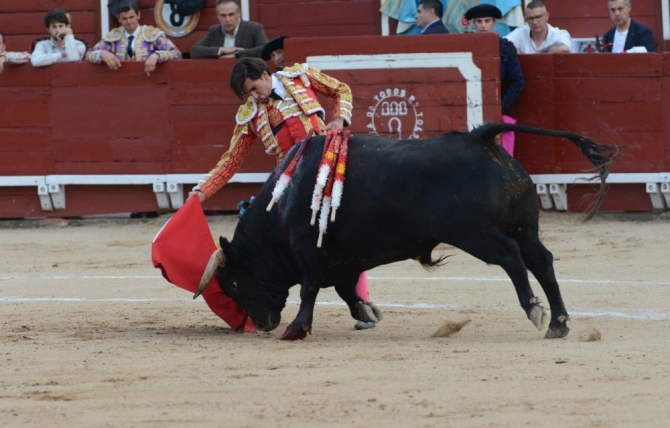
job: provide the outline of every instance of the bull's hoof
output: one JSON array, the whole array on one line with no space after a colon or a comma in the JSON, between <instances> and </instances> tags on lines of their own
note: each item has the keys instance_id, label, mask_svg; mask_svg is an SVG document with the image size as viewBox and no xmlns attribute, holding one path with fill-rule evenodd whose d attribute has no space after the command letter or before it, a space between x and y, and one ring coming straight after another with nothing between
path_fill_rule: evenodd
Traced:
<instances>
[{"instance_id":1,"label":"bull's hoof","mask_svg":"<svg viewBox=\"0 0 670 428\"><path fill-rule=\"evenodd\" d=\"M383 316L382 316L381 312L377 306L373 304L360 301L356 306L360 320L363 321L376 323L380 321ZM380 317L377 316L378 313Z\"/></svg>"},{"instance_id":2,"label":"bull's hoof","mask_svg":"<svg viewBox=\"0 0 670 428\"><path fill-rule=\"evenodd\" d=\"M568 315L560 315L554 320L550 323L549 328L545 336L546 340L547 339L563 338L567 336L570 330L566 323L570 319Z\"/></svg>"},{"instance_id":3,"label":"bull's hoof","mask_svg":"<svg viewBox=\"0 0 670 428\"><path fill-rule=\"evenodd\" d=\"M382 321L383 319L383 314L381 310L377 305L370 301L366 303L369 305L373 312L376 317L377 317L378 321Z\"/></svg>"},{"instance_id":4,"label":"bull's hoof","mask_svg":"<svg viewBox=\"0 0 670 428\"><path fill-rule=\"evenodd\" d=\"M539 305L534 305L528 315L528 317L538 330L542 330L546 322L547 314L546 309Z\"/></svg>"},{"instance_id":5,"label":"bull's hoof","mask_svg":"<svg viewBox=\"0 0 670 428\"><path fill-rule=\"evenodd\" d=\"M311 327L306 327L294 326L292 323L285 331L281 336L280 340L300 340L306 337L308 332L312 333L311 332Z\"/></svg>"},{"instance_id":6,"label":"bull's hoof","mask_svg":"<svg viewBox=\"0 0 670 428\"><path fill-rule=\"evenodd\" d=\"M551 327L549 328L545 335L545 339L550 339L563 338L567 336L570 330L567 326L568 325L561 325L558 327L553 328Z\"/></svg>"},{"instance_id":7,"label":"bull's hoof","mask_svg":"<svg viewBox=\"0 0 670 428\"><path fill-rule=\"evenodd\" d=\"M357 330L362 330L371 329L375 327L377 325L373 322L371 322L357 321L354 327Z\"/></svg>"}]
</instances>

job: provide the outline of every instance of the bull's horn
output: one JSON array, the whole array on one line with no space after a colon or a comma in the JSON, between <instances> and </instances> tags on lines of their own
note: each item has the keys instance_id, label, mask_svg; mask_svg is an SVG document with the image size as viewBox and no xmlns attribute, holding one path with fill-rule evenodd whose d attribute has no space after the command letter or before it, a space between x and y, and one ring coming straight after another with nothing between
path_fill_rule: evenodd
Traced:
<instances>
[{"instance_id":1,"label":"bull's horn","mask_svg":"<svg viewBox=\"0 0 670 428\"><path fill-rule=\"evenodd\" d=\"M196 293L194 294L193 299L196 299L205 289L214 275L216 271L219 266L224 267L225 265L225 255L221 249L218 249L213 252L205 269L201 280Z\"/></svg>"}]
</instances>

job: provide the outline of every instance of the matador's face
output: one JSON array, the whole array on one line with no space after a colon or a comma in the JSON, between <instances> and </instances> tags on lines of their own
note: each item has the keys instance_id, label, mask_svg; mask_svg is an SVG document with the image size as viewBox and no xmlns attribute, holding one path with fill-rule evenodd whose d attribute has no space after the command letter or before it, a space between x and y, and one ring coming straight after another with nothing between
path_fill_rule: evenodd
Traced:
<instances>
[{"instance_id":1,"label":"matador's face","mask_svg":"<svg viewBox=\"0 0 670 428\"><path fill-rule=\"evenodd\" d=\"M254 80L247 77L244 84L243 88L243 92L250 95L259 103L266 103L269 101L269 97L272 91L272 77L265 70L260 79Z\"/></svg>"}]
</instances>

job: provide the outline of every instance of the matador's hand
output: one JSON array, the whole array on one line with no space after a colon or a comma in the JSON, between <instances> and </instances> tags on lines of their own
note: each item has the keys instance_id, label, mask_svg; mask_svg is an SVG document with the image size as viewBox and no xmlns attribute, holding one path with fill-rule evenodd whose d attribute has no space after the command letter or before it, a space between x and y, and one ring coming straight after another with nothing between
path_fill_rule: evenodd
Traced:
<instances>
[{"instance_id":1,"label":"matador's hand","mask_svg":"<svg viewBox=\"0 0 670 428\"><path fill-rule=\"evenodd\" d=\"M335 119L325 126L327 130L336 129L343 129L344 125L344 119L340 117Z\"/></svg>"}]
</instances>

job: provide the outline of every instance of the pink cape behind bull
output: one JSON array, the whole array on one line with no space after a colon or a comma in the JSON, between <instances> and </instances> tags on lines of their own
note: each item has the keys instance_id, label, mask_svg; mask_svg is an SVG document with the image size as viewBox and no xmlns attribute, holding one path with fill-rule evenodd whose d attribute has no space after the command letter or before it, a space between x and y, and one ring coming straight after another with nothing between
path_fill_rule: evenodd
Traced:
<instances>
[{"instance_id":1,"label":"pink cape behind bull","mask_svg":"<svg viewBox=\"0 0 670 428\"><path fill-rule=\"evenodd\" d=\"M154 266L160 269L164 278L169 282L192 293L196 292L203 272L211 255L216 249L216 245L213 239L200 202L197 198L191 198L166 223L154 239L152 246L152 259ZM223 293L214 276L202 295L205 301L212 311L222 319L235 331L251 332L256 331L251 320L240 306L233 300Z\"/></svg>"}]
</instances>

